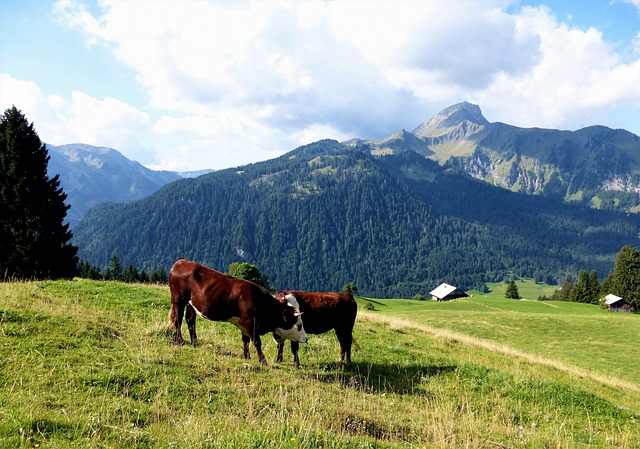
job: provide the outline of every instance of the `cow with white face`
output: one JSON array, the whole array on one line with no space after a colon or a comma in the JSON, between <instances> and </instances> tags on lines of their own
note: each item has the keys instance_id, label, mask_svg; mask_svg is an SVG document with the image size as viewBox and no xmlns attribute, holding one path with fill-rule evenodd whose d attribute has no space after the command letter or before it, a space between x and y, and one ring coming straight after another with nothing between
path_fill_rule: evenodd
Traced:
<instances>
[{"instance_id":1,"label":"cow with white face","mask_svg":"<svg viewBox=\"0 0 640 449\"><path fill-rule=\"evenodd\" d=\"M307 342L305 333L305 340L303 341L299 339L298 335L301 330L304 332L302 317L302 313L298 302L294 295L288 295L284 300L288 306L292 307L297 312L298 320L296 324L289 329L277 328L274 330L274 334L279 335L277 336L282 337L276 341L283 339L299 342Z\"/></svg>"},{"instance_id":2,"label":"cow with white face","mask_svg":"<svg viewBox=\"0 0 640 449\"><path fill-rule=\"evenodd\" d=\"M282 290L276 295L277 299L284 303L290 303L295 300L296 307L303 314L302 318L304 323L305 332L312 334L322 334L334 328L340 346L340 360L347 364L351 364L351 353L352 343L358 347L352 335L357 313L357 304L352 294L341 292L312 292L288 290ZM274 338L278 345L277 362L282 362L285 338L274 332ZM291 338L291 350L294 357L294 365L297 369L300 363L298 353L299 343Z\"/></svg>"}]
</instances>

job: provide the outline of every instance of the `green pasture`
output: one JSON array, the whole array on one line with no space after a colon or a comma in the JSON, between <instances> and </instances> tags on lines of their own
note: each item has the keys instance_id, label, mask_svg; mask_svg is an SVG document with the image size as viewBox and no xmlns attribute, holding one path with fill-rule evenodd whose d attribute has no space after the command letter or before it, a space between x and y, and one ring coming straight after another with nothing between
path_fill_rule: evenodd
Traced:
<instances>
[{"instance_id":1,"label":"green pasture","mask_svg":"<svg viewBox=\"0 0 640 449\"><path fill-rule=\"evenodd\" d=\"M557 301L537 301L540 296L551 297L555 288L528 280L517 281L521 300L507 299L503 295L507 284L490 284L491 293L485 295L470 291L471 297L447 302L402 300L369 300L379 312L436 329L445 329L481 339L494 342L530 355L549 358L580 369L619 379L640 385L640 358L632 355L640 351L640 316L621 313L611 313L595 305Z\"/></svg>"},{"instance_id":2,"label":"green pasture","mask_svg":"<svg viewBox=\"0 0 640 449\"><path fill-rule=\"evenodd\" d=\"M269 335L263 336L263 348L271 364L265 368L257 362L253 348L251 361L243 360L240 332L230 323L214 323L198 318L199 348L171 345L167 321L170 293L166 287L81 280L42 282L12 282L0 284L0 447L21 448L435 448L629 448L640 447L640 371L634 356L639 350L640 316L613 316L593 306L505 299L496 294L449 302L358 299L360 309L354 332L359 348L353 352L353 365L347 368L338 363L338 345L333 333L310 337L309 343L301 346L301 370L293 370L291 353L285 352L285 364L274 365L276 347ZM613 346L606 360L599 355L601 338Z\"/></svg>"}]
</instances>

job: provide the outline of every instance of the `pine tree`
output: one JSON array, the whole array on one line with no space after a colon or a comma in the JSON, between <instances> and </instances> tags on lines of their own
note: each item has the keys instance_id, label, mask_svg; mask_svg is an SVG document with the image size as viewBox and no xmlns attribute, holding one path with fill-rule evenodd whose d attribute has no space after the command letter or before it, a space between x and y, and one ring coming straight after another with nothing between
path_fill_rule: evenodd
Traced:
<instances>
[{"instance_id":1,"label":"pine tree","mask_svg":"<svg viewBox=\"0 0 640 449\"><path fill-rule=\"evenodd\" d=\"M602 286L601 286L596 270L592 270L589 276L589 285L588 289L590 302L592 304L598 304L600 299L600 294Z\"/></svg>"},{"instance_id":2,"label":"pine tree","mask_svg":"<svg viewBox=\"0 0 640 449\"><path fill-rule=\"evenodd\" d=\"M613 293L621 297L630 304L635 311L640 311L640 251L634 247L627 245L621 249L616 258L612 281L612 285Z\"/></svg>"},{"instance_id":3,"label":"pine tree","mask_svg":"<svg viewBox=\"0 0 640 449\"><path fill-rule=\"evenodd\" d=\"M568 297L570 302L575 302L590 303L589 282L589 275L586 270L580 270L577 281L569 293Z\"/></svg>"},{"instance_id":4,"label":"pine tree","mask_svg":"<svg viewBox=\"0 0 640 449\"><path fill-rule=\"evenodd\" d=\"M157 269L155 271L151 273L150 278L150 282L155 283L164 284L168 283L168 277L166 272L162 266L158 265Z\"/></svg>"},{"instance_id":5,"label":"pine tree","mask_svg":"<svg viewBox=\"0 0 640 449\"><path fill-rule=\"evenodd\" d=\"M110 260L110 265L108 270L109 274L108 278L114 280L122 280L123 274L122 265L119 258L116 254L113 254Z\"/></svg>"},{"instance_id":6,"label":"pine tree","mask_svg":"<svg viewBox=\"0 0 640 449\"><path fill-rule=\"evenodd\" d=\"M67 196L61 188L58 174L52 178L47 177L47 168L50 157L45 146L40 140L33 126L15 106L5 111L0 120L0 279L11 277L22 279L72 278L77 273L77 247L68 243L72 236L68 225L64 222L69 206L64 202Z\"/></svg>"},{"instance_id":7,"label":"pine tree","mask_svg":"<svg viewBox=\"0 0 640 449\"><path fill-rule=\"evenodd\" d=\"M517 285L515 281L511 280L509 283L505 292L505 298L516 299L520 298L519 297L519 293Z\"/></svg>"},{"instance_id":8,"label":"pine tree","mask_svg":"<svg viewBox=\"0 0 640 449\"><path fill-rule=\"evenodd\" d=\"M552 300L565 301L570 301L572 291L574 287L574 284L571 276L567 276L561 288L556 289L552 297Z\"/></svg>"}]
</instances>

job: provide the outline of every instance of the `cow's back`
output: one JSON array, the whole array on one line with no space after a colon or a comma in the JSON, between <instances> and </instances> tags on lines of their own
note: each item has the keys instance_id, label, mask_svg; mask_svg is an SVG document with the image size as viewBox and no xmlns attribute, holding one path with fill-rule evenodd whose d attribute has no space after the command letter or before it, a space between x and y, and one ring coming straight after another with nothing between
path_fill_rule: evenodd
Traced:
<instances>
[{"instance_id":1,"label":"cow's back","mask_svg":"<svg viewBox=\"0 0 640 449\"><path fill-rule=\"evenodd\" d=\"M350 332L353 328L357 313L357 304L352 295L348 293L330 292L314 292L285 290L278 293L277 297L280 298L287 294L292 294L298 301L302 315L305 330L307 333L318 334L326 332L332 329Z\"/></svg>"}]
</instances>

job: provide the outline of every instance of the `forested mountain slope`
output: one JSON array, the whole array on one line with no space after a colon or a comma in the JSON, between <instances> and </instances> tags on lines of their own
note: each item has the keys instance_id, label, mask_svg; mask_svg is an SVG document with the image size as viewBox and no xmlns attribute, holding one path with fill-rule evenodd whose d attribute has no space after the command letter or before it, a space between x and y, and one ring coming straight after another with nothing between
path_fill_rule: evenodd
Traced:
<instances>
[{"instance_id":1,"label":"forested mountain slope","mask_svg":"<svg viewBox=\"0 0 640 449\"><path fill-rule=\"evenodd\" d=\"M247 261L257 266L274 287L311 290L340 290L348 282L355 282L363 295L383 297L410 297L418 293L425 295L443 280L465 289L482 286L485 281L501 280L510 273L556 282L580 269L595 270L604 276L612 269L615 255L624 244L636 245L640 226L637 220L621 214L568 206L556 199L514 193L448 170L411 150L376 157L371 146L355 141L345 144L327 140L304 146L273 160L170 183L149 197L126 205L106 204L90 210L74 231L74 243L79 246L79 258L104 266L115 253L122 262L151 270L161 264L168 269L177 257L191 258L223 271L234 261Z\"/></svg>"}]
</instances>

